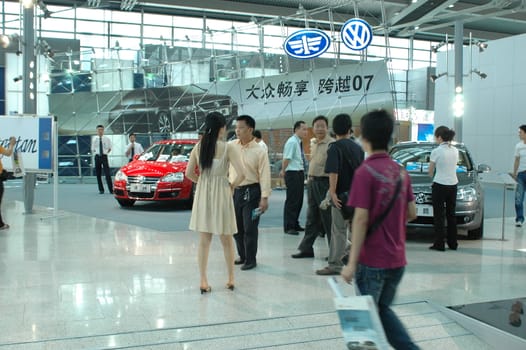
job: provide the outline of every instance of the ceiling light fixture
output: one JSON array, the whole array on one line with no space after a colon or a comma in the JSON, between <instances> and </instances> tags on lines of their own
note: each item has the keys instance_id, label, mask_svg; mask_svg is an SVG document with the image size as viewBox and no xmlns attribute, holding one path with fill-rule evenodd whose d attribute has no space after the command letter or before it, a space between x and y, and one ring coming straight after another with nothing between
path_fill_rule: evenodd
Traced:
<instances>
[{"instance_id":1,"label":"ceiling light fixture","mask_svg":"<svg viewBox=\"0 0 526 350\"><path fill-rule=\"evenodd\" d=\"M477 74L481 79L485 79L487 78L487 74L477 69L474 69L470 72Z\"/></svg>"},{"instance_id":2,"label":"ceiling light fixture","mask_svg":"<svg viewBox=\"0 0 526 350\"><path fill-rule=\"evenodd\" d=\"M479 48L479 52L481 52L485 51L485 50L488 46L489 45L485 42L481 42L479 41L474 44Z\"/></svg>"},{"instance_id":3,"label":"ceiling light fixture","mask_svg":"<svg viewBox=\"0 0 526 350\"><path fill-rule=\"evenodd\" d=\"M437 53L439 49L447 44L447 42L443 41L436 45L432 45L431 47L431 51L434 53Z\"/></svg>"},{"instance_id":4,"label":"ceiling light fixture","mask_svg":"<svg viewBox=\"0 0 526 350\"><path fill-rule=\"evenodd\" d=\"M38 0L37 4L40 9L43 13L43 16L45 19L51 17L52 12L48 10L47 6L46 5L42 0Z\"/></svg>"},{"instance_id":5,"label":"ceiling light fixture","mask_svg":"<svg viewBox=\"0 0 526 350\"><path fill-rule=\"evenodd\" d=\"M437 75L433 74L429 76L430 81L433 83L437 82L435 81L437 80L443 76L446 76L447 74L447 72L442 72L444 73L441 73Z\"/></svg>"}]
</instances>

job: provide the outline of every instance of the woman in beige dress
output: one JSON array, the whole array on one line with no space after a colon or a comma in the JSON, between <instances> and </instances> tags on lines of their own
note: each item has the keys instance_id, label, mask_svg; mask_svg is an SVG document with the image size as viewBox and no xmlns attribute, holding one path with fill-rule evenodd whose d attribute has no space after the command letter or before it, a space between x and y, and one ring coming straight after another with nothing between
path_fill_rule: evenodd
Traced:
<instances>
[{"instance_id":1,"label":"woman in beige dress","mask_svg":"<svg viewBox=\"0 0 526 350\"><path fill-rule=\"evenodd\" d=\"M200 288L201 294L211 292L211 288L208 282L207 273L207 268L210 246L213 234L219 235L222 244L228 272L228 281L225 287L234 291L234 251L233 234L237 232L232 192L244 179L241 155L236 147L225 142L224 137L226 129L225 117L217 112L211 112L206 118L204 134L201 140L191 152L185 176L197 184L192 210L189 228L200 233L200 240L198 250L198 260L200 272ZM228 171L230 162L238 174L233 183L229 184L228 179Z\"/></svg>"}]
</instances>

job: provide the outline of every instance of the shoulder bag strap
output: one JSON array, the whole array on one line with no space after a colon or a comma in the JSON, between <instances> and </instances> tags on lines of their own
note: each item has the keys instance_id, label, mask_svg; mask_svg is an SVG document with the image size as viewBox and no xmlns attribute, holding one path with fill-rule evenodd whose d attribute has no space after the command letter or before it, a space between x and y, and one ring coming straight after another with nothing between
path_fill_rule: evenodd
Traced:
<instances>
[{"instance_id":1,"label":"shoulder bag strap","mask_svg":"<svg viewBox=\"0 0 526 350\"><path fill-rule=\"evenodd\" d=\"M401 170L393 196L390 201L390 202L385 210L375 221L368 229L366 233L366 237L368 236L378 229L394 205L394 203L399 194L401 189L403 172Z\"/></svg>"}]
</instances>

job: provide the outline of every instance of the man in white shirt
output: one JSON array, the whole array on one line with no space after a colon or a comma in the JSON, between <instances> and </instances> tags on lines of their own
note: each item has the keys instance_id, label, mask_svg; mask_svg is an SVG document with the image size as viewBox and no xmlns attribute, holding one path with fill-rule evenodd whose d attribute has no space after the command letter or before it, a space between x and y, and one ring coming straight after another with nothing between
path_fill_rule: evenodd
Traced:
<instances>
[{"instance_id":1,"label":"man in white shirt","mask_svg":"<svg viewBox=\"0 0 526 350\"><path fill-rule=\"evenodd\" d=\"M256 143L264 149L267 154L268 152L268 147L264 141L262 139L262 135L260 131L261 130L254 130L253 135L255 139Z\"/></svg>"},{"instance_id":2,"label":"man in white shirt","mask_svg":"<svg viewBox=\"0 0 526 350\"><path fill-rule=\"evenodd\" d=\"M517 183L516 189L515 200L516 220L515 218L516 227L521 227L524 222L524 209L523 204L526 185L526 125L521 125L519 128L519 137L521 141L516 144L514 156L515 156L513 172L512 174Z\"/></svg>"},{"instance_id":3,"label":"man in white shirt","mask_svg":"<svg viewBox=\"0 0 526 350\"><path fill-rule=\"evenodd\" d=\"M130 133L129 138L130 144L128 144L127 149L124 156L128 157L130 162L133 161L134 156L142 154L144 150L141 144L137 142L136 141L136 137L134 133Z\"/></svg>"},{"instance_id":4,"label":"man in white shirt","mask_svg":"<svg viewBox=\"0 0 526 350\"><path fill-rule=\"evenodd\" d=\"M92 141L92 152L95 156L95 168L99 191L100 195L104 193L104 189L101 178L102 168L104 171L109 192L112 194L113 190L112 180L110 174L110 170L107 155L111 152L112 144L110 139L106 136L104 136L104 125L97 125L97 136L94 137Z\"/></svg>"}]
</instances>

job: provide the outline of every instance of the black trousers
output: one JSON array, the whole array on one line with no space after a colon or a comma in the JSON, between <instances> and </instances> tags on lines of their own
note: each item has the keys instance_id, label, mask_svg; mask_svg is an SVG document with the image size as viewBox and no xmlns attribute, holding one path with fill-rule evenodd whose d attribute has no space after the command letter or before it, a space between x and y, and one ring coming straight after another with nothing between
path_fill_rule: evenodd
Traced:
<instances>
[{"instance_id":1,"label":"black trousers","mask_svg":"<svg viewBox=\"0 0 526 350\"><path fill-rule=\"evenodd\" d=\"M307 253L313 252L313 245L317 237L320 236L327 235L329 245L330 244L331 232L331 209L323 210L319 208L320 202L324 199L329 188L329 180L328 177L309 179L307 186L307 197L308 201L307 216L305 228L305 235L298 247L299 251Z\"/></svg>"},{"instance_id":2,"label":"black trousers","mask_svg":"<svg viewBox=\"0 0 526 350\"><path fill-rule=\"evenodd\" d=\"M442 247L444 246L444 241L447 239L448 246L456 248L458 244L457 241L457 226L455 214L457 189L457 185L444 185L436 183L432 183L432 198L434 218L434 222L435 240L434 245ZM446 230L444 224L446 220L447 224L447 238L446 236Z\"/></svg>"},{"instance_id":3,"label":"black trousers","mask_svg":"<svg viewBox=\"0 0 526 350\"><path fill-rule=\"evenodd\" d=\"M284 231L297 229L299 225L299 217L303 203L304 191L304 171L286 171L285 174L286 196L284 207Z\"/></svg>"},{"instance_id":4,"label":"black trousers","mask_svg":"<svg viewBox=\"0 0 526 350\"><path fill-rule=\"evenodd\" d=\"M234 236L236 242L236 246L239 257L247 264L257 263L256 259L258 244L258 227L260 217L253 219L252 216L253 209L258 208L261 198L261 190L259 184L253 184L237 188L234 192L234 204L236 220L238 231Z\"/></svg>"},{"instance_id":5,"label":"black trousers","mask_svg":"<svg viewBox=\"0 0 526 350\"><path fill-rule=\"evenodd\" d=\"M113 194L112 178L111 180L110 172L110 168L108 163L108 159L107 155L103 155L102 157L99 155L95 155L95 168L99 191L104 192L104 188L103 186L101 177L102 173L102 169L104 169L104 172L109 192Z\"/></svg>"},{"instance_id":6,"label":"black trousers","mask_svg":"<svg viewBox=\"0 0 526 350\"><path fill-rule=\"evenodd\" d=\"M5 225L5 223L3 221L1 213L1 205L3 197L4 191L4 186L3 181L0 181L0 227Z\"/></svg>"}]
</instances>

